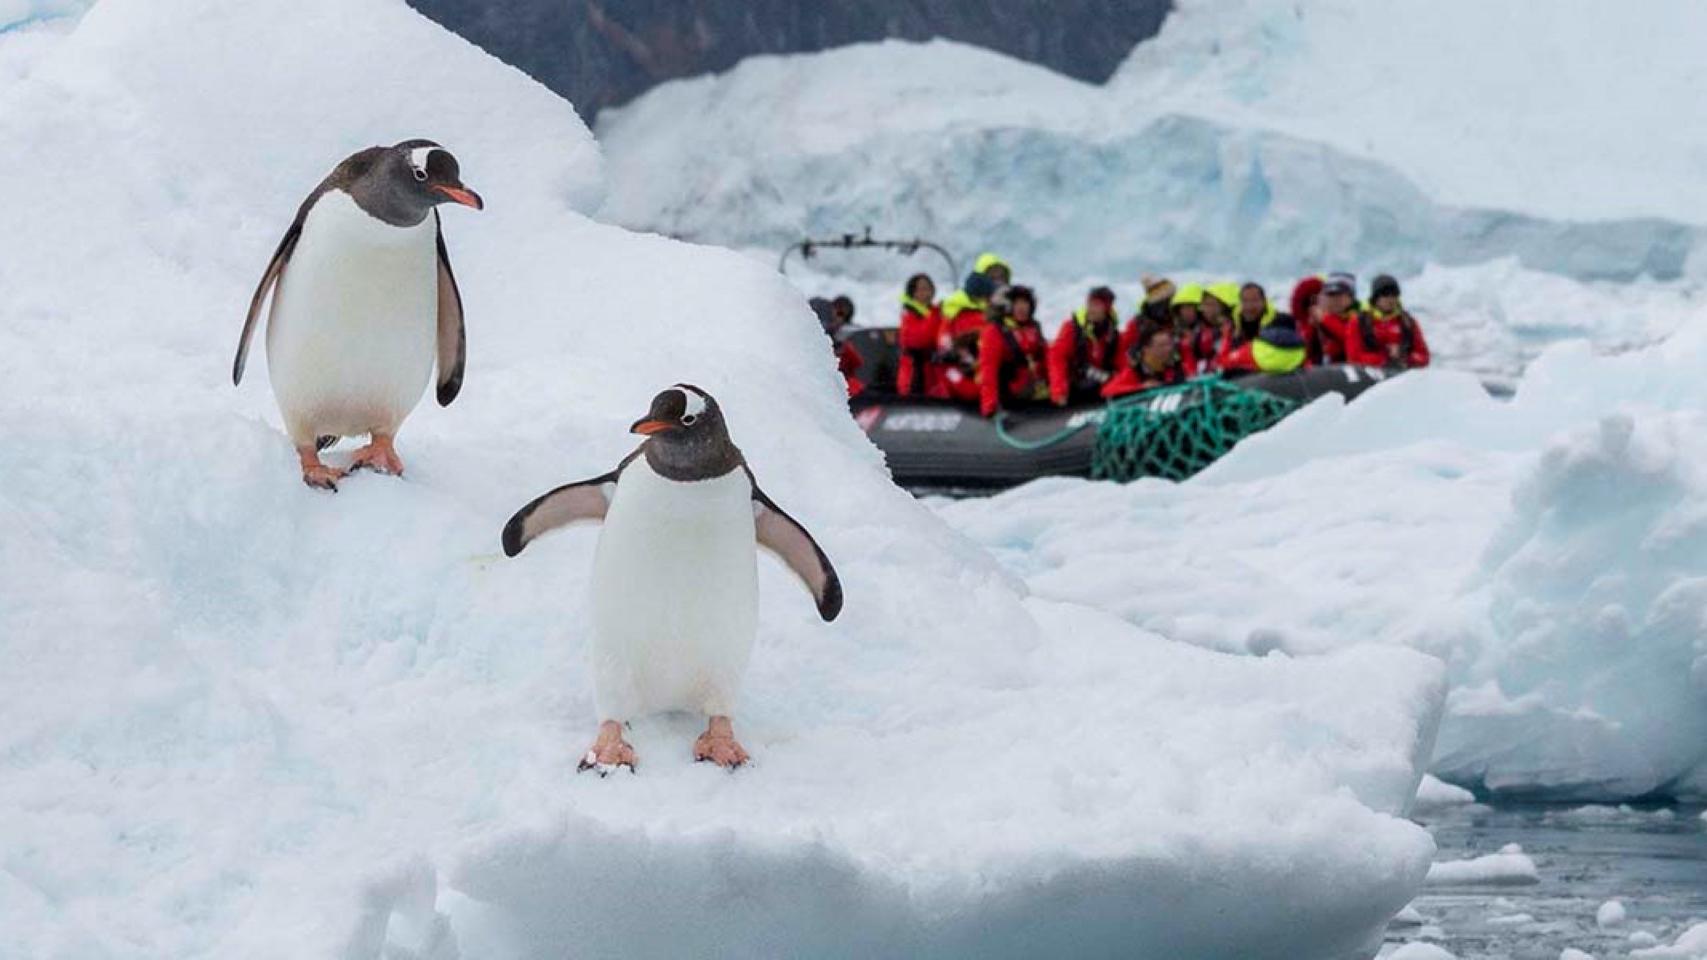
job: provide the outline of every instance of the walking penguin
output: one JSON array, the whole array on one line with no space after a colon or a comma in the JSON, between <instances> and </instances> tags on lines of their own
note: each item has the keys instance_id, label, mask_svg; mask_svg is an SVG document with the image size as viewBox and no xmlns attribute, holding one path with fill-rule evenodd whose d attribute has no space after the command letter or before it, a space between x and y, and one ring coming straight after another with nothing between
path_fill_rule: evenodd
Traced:
<instances>
[{"instance_id":1,"label":"walking penguin","mask_svg":"<svg viewBox=\"0 0 1707 960\"><path fill-rule=\"evenodd\" d=\"M592 671L599 724L597 738L579 765L604 775L620 767L634 768L635 752L623 738L623 723L636 716L664 710L694 710L708 717L707 728L694 745L694 758L732 769L746 763L748 754L735 737L731 721L757 629L756 545L773 550L807 586L824 621L834 620L843 605L842 587L831 562L809 533L765 495L728 433L718 402L697 386L679 383L655 395L648 413L630 428L647 439L611 472L553 489L521 508L502 530L503 551L512 558L544 532L578 521L602 521L592 572Z\"/></svg>"}]
</instances>

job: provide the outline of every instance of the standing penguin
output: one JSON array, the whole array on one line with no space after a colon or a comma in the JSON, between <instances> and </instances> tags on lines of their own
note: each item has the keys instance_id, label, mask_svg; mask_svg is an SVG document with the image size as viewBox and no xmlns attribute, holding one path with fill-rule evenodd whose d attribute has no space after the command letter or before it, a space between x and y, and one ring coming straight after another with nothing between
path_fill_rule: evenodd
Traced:
<instances>
[{"instance_id":1,"label":"standing penguin","mask_svg":"<svg viewBox=\"0 0 1707 960\"><path fill-rule=\"evenodd\" d=\"M333 491L345 471L321 463L318 451L342 436L368 435L371 441L355 453L351 469L367 468L398 476L404 469L392 443L398 427L417 404L437 359L437 402L448 406L460 391L466 354L461 300L435 208L446 200L482 210L482 198L461 184L456 157L432 141L417 138L388 147L369 147L342 161L305 199L277 248L253 296L234 361L233 383L240 384L252 336L269 290L273 298L266 339L271 385L308 485Z\"/></svg>"},{"instance_id":2,"label":"standing penguin","mask_svg":"<svg viewBox=\"0 0 1707 960\"><path fill-rule=\"evenodd\" d=\"M731 718L757 630L756 544L774 551L806 584L824 621L834 620L842 606L842 588L832 564L808 532L765 495L727 432L718 403L699 387L680 383L657 394L647 415L634 423L630 431L648 438L611 472L554 489L521 508L506 524L502 536L503 551L512 558L541 533L578 521L602 521L591 582L593 617L591 660L600 731L578 767L606 772L636 763L633 748L622 739L623 724L636 715L674 709L700 711L710 719L694 748L695 759L733 769L749 758L733 734Z\"/></svg>"}]
</instances>

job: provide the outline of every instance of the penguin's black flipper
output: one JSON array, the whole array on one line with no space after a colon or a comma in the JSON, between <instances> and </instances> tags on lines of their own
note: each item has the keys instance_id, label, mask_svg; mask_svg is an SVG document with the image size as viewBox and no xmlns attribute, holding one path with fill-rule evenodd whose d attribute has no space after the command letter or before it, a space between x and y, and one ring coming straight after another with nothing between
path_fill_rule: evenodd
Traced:
<instances>
[{"instance_id":1,"label":"penguin's black flipper","mask_svg":"<svg viewBox=\"0 0 1707 960\"><path fill-rule=\"evenodd\" d=\"M251 341L263 304L285 269L302 232L303 214L299 213L281 240L252 297L234 361L232 377L234 385L240 384L242 378Z\"/></svg>"},{"instance_id":2,"label":"penguin's black flipper","mask_svg":"<svg viewBox=\"0 0 1707 960\"><path fill-rule=\"evenodd\" d=\"M535 499L516 512L505 525L502 534L502 544L506 556L513 557L519 554L529 542L551 529L578 522L598 522L604 519L621 468L617 471L558 487Z\"/></svg>"},{"instance_id":3,"label":"penguin's black flipper","mask_svg":"<svg viewBox=\"0 0 1707 960\"><path fill-rule=\"evenodd\" d=\"M767 497L755 482L752 487L757 541L784 561L811 591L823 620L832 622L843 608L843 591L837 574L829 559L808 531Z\"/></svg>"},{"instance_id":4,"label":"penguin's black flipper","mask_svg":"<svg viewBox=\"0 0 1707 960\"><path fill-rule=\"evenodd\" d=\"M462 299L449 261L447 248L439 224L437 209L433 213L435 224L437 256L437 401L442 406L448 406L457 396L461 388L466 358L466 343Z\"/></svg>"}]
</instances>

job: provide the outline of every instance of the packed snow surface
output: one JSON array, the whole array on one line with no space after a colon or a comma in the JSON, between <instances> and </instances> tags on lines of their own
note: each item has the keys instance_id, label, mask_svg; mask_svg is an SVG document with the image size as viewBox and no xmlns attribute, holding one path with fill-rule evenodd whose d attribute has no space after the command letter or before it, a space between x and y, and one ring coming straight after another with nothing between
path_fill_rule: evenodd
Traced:
<instances>
[{"instance_id":1,"label":"packed snow surface","mask_svg":"<svg viewBox=\"0 0 1707 960\"><path fill-rule=\"evenodd\" d=\"M628 233L585 218L604 190L598 149L569 105L392 0L116 1L98 4L69 35L28 33L30 64L0 90L0 163L11 199L0 270L0 706L0 956L86 958L794 955L1367 957L1387 920L1420 888L1434 846L1404 815L1430 752L1445 686L1438 660L1388 644L1311 658L1251 657L1181 645L1083 603L1038 595L893 485L847 413L829 351L797 291L739 254ZM506 561L496 540L510 511L551 485L608 470L635 442L624 430L659 388L685 379L715 393L765 490L816 533L846 582L847 610L829 627L779 564L761 566L761 634L738 726L757 763L734 776L689 761L692 717L636 722L641 772L602 780L572 772L594 720L582 653L593 531L563 531ZM453 407L420 406L398 438L408 477L353 476L334 497L304 489L256 357L241 390L228 377L244 306L295 206L333 163L357 148L426 134L450 147L487 211L445 210L444 232L468 310L468 378Z\"/></svg>"},{"instance_id":2,"label":"packed snow surface","mask_svg":"<svg viewBox=\"0 0 1707 960\"><path fill-rule=\"evenodd\" d=\"M1493 401L1466 375L1429 370L1395 378L1350 404L1325 398L1244 443L1204 473L1182 485L1150 480L1124 486L1063 479L1037 482L994 498L943 505L943 516L994 551L1041 596L1096 605L1166 636L1221 650L1311 655L1369 641L1410 646L1445 658L1454 685L1431 771L1443 780L1493 793L1602 800L1658 795L1707 796L1707 404L1707 325L1698 321L1652 348L1608 358L1579 342L1553 348L1529 368L1511 402Z\"/></svg>"}]
</instances>

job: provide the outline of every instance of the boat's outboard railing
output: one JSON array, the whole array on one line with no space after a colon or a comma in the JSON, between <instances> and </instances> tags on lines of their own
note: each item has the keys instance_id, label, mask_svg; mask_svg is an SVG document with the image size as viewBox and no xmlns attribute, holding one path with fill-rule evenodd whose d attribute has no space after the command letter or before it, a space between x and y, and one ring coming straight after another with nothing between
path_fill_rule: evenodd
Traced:
<instances>
[{"instance_id":1,"label":"boat's outboard railing","mask_svg":"<svg viewBox=\"0 0 1707 960\"><path fill-rule=\"evenodd\" d=\"M871 227L867 226L863 234L844 233L839 238L825 239L803 239L785 248L779 260L778 270L786 275L789 257L798 252L802 260L810 260L819 250L828 249L854 250L861 249L880 249L893 251L909 257L921 250L928 250L940 256L948 265L950 278L960 276L958 264L952 255L941 245L917 237L904 240L874 238Z\"/></svg>"}]
</instances>

